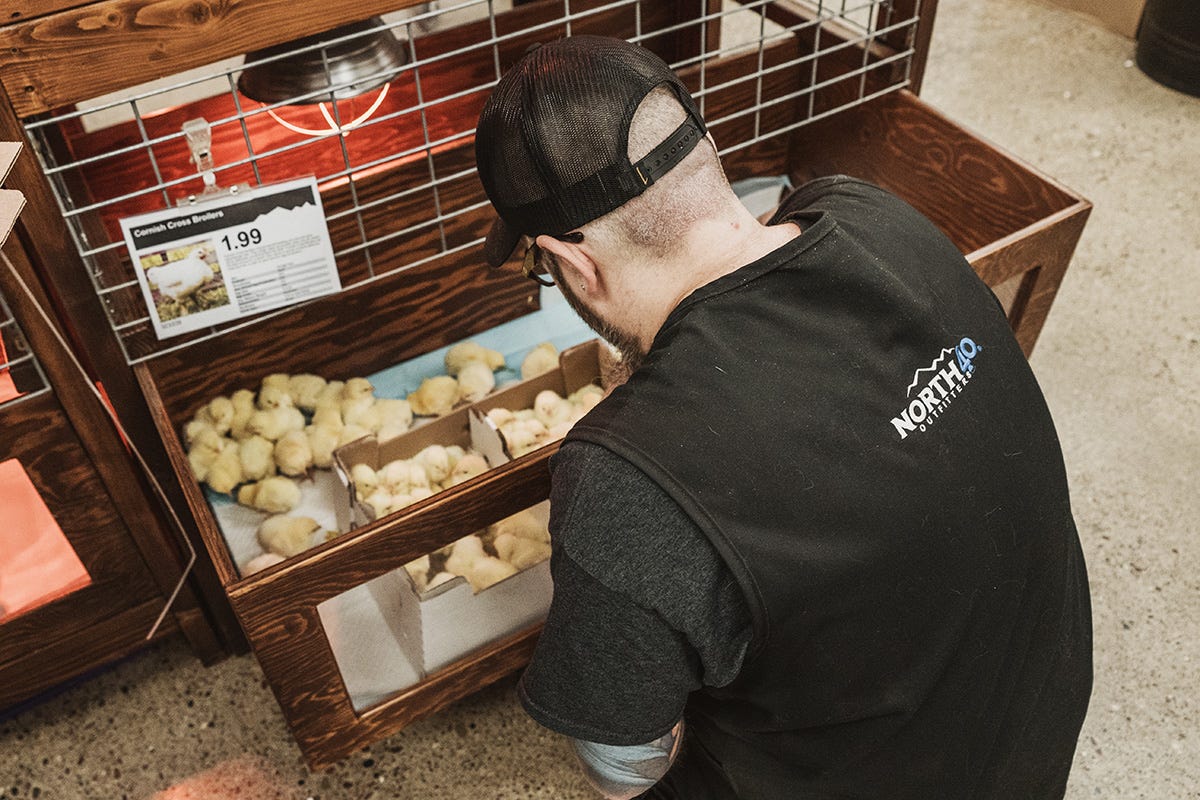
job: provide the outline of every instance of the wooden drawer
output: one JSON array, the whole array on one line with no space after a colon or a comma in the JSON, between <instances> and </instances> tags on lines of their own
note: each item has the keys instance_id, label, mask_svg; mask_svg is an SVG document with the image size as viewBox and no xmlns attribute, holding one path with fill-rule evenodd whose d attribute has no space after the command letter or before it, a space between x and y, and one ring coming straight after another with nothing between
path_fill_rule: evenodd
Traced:
<instances>
[{"instance_id":1,"label":"wooden drawer","mask_svg":"<svg viewBox=\"0 0 1200 800\"><path fill-rule=\"evenodd\" d=\"M872 181L902 197L937 224L960 249L977 272L1002 301L1018 340L1028 356L1032 351L1092 207L1087 200L941 114L906 90L800 129L792 142L791 176L796 183L822 175L844 173Z\"/></svg>"}]
</instances>

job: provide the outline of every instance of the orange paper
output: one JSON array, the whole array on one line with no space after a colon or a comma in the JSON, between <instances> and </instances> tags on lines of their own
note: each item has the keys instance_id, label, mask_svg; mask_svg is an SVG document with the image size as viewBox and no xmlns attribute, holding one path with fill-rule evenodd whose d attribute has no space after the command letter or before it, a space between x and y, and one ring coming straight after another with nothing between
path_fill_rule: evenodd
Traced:
<instances>
[{"instance_id":1,"label":"orange paper","mask_svg":"<svg viewBox=\"0 0 1200 800\"><path fill-rule=\"evenodd\" d=\"M17 391L7 366L0 366L0 403L16 398L22 393ZM7 365L7 360L2 336L0 336L0 365Z\"/></svg>"},{"instance_id":2,"label":"orange paper","mask_svg":"<svg viewBox=\"0 0 1200 800\"><path fill-rule=\"evenodd\" d=\"M5 620L50 602L90 584L92 580L19 461L14 458L0 462L0 510L4 517L4 525L0 529L0 620Z\"/></svg>"}]
</instances>

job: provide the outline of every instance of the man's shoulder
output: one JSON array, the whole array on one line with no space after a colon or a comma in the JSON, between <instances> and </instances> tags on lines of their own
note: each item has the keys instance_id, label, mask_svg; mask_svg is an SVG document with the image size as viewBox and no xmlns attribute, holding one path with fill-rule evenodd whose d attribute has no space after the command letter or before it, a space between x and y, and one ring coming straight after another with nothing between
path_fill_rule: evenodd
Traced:
<instances>
[{"instance_id":1,"label":"man's shoulder","mask_svg":"<svg viewBox=\"0 0 1200 800\"><path fill-rule=\"evenodd\" d=\"M830 205L847 204L858 206L865 204L881 207L896 206L903 207L907 205L897 196L877 185L863 179L841 174L813 179L795 188L784 197L769 224L777 224L805 211L826 210Z\"/></svg>"}]
</instances>

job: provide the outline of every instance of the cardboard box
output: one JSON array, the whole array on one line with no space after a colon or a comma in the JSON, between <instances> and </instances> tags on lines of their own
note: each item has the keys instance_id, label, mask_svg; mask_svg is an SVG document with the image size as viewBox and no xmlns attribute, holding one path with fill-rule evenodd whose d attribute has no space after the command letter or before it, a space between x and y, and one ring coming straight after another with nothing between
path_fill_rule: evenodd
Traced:
<instances>
[{"instance_id":1,"label":"cardboard box","mask_svg":"<svg viewBox=\"0 0 1200 800\"><path fill-rule=\"evenodd\" d=\"M426 592L419 592L405 569L394 570L319 604L318 613L353 708L360 712L423 680L490 642L528 627L546 618L552 597L552 583L548 558L476 593L460 575ZM533 509L544 522L549 522L547 501Z\"/></svg>"},{"instance_id":2,"label":"cardboard box","mask_svg":"<svg viewBox=\"0 0 1200 800\"><path fill-rule=\"evenodd\" d=\"M326 636L353 707L357 712L375 705L396 693L423 680L426 674L422 664L420 608L406 571L399 569L382 575L319 604L317 609Z\"/></svg>"},{"instance_id":3,"label":"cardboard box","mask_svg":"<svg viewBox=\"0 0 1200 800\"><path fill-rule=\"evenodd\" d=\"M494 640L530 626L546 617L552 596L552 583L548 558L476 593L465 579L459 576L419 595L410 581L410 586L420 605L422 664L428 674L451 664L470 652ZM548 526L549 504L547 500L532 509L544 525Z\"/></svg>"},{"instance_id":4,"label":"cardboard box","mask_svg":"<svg viewBox=\"0 0 1200 800\"><path fill-rule=\"evenodd\" d=\"M492 641L528 627L545 618L553 593L548 559L477 592L461 575L421 593L405 569L397 569L320 604L318 611L354 709L363 710L416 683ZM345 531L374 521L374 510L358 501L350 470L359 463L377 470L393 460L411 458L431 444L455 445L479 451L493 468L511 459L503 438L484 414L494 408L529 409L540 391L550 389L564 396L600 378L605 357L603 345L595 339L562 352L557 370L513 385L385 442L369 436L341 447L334 453L334 470L341 484L339 523ZM549 503L545 501L532 509L544 526L549 522Z\"/></svg>"},{"instance_id":5,"label":"cardboard box","mask_svg":"<svg viewBox=\"0 0 1200 800\"><path fill-rule=\"evenodd\" d=\"M365 437L337 449L334 454L334 469L345 490L345 502L337 509L340 530L347 531L375 520L374 510L357 500L351 469L358 464L366 464L376 471L394 460L411 458L430 445L457 446L478 451L493 468L510 460L511 455L501 435L484 415L494 408L522 409L531 408L538 393L549 388L563 396L591 383L599 383L605 368L605 346L598 340L591 340L561 352L558 369L504 388L472 404L461 407L395 438L381 442L374 437Z\"/></svg>"}]
</instances>

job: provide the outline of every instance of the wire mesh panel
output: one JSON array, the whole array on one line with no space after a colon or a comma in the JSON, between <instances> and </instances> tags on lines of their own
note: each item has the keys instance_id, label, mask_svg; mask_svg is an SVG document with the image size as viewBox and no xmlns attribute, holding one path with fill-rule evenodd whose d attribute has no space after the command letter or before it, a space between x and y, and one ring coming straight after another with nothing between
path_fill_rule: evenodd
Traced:
<instances>
[{"instance_id":1,"label":"wire mesh panel","mask_svg":"<svg viewBox=\"0 0 1200 800\"><path fill-rule=\"evenodd\" d=\"M36 357L30 348L24 335L14 319L2 294L0 294L0 409L51 391L48 382Z\"/></svg>"},{"instance_id":2,"label":"wire mesh panel","mask_svg":"<svg viewBox=\"0 0 1200 800\"><path fill-rule=\"evenodd\" d=\"M642 0L541 0L514 4L497 0L442 1L383 16L347 34L344 28L265 52L216 62L206 67L24 120L73 240L130 364L254 322L242 320L162 342L156 339L118 224L122 217L185 203L204 192L206 171L219 187L254 186L310 175L317 176L344 290L422 263L478 249L492 213L475 174L472 144L475 120L493 84L531 43L581 33L616 35L655 50L679 72L698 100L733 178L753 170L753 152L768 143L784 147L790 131L908 85L914 49L893 44L911 41L918 14L898 12L892 0L696 0L692 4ZM249 98L239 88L244 71L300 54L324 67L321 85L266 102ZM383 33L394 37L403 53L403 64L340 78L339 54ZM211 133L210 164L201 163L183 128L196 119Z\"/></svg>"}]
</instances>

